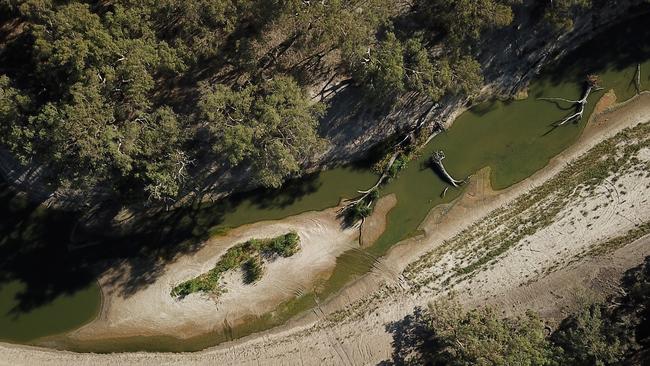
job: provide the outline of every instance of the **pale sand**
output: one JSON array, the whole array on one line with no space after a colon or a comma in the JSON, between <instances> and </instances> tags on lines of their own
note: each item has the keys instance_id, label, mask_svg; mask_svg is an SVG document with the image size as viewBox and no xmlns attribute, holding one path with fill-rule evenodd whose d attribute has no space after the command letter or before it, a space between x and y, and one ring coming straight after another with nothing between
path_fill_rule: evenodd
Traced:
<instances>
[{"instance_id":1,"label":"pale sand","mask_svg":"<svg viewBox=\"0 0 650 366\"><path fill-rule=\"evenodd\" d=\"M374 364L389 357L391 350L391 335L384 329L387 323L400 319L416 306L424 306L434 295L410 294L400 274L405 266L497 208L506 204L552 177L574 159L598 143L624 128L650 120L650 95L644 94L614 111L606 112L593 119L578 142L554 159L542 170L523 182L496 194L485 184L486 179L475 179L465 196L449 207L444 216L438 207L422 225L426 235L408 240L395 248L379 263L374 271L348 287L337 296L311 314L269 331L192 354L173 354L139 353L106 355L80 354L4 344L0 346L1 364L68 364L74 362L84 364L166 364L174 362L186 364L340 364ZM622 271L641 262L644 256L650 254L649 237L643 238L618 250L604 258L584 259L567 267L560 266L558 270L529 284L520 274L522 270L539 272L547 268L555 252L566 253L558 259L571 258L574 254L571 239L585 237L577 244L582 247L593 243L594 239L617 235L624 223L613 213L609 219L600 221L585 233L586 221L577 223L575 232L565 231L568 220L554 224L517 247L539 250L552 247L553 251L532 251L527 264L511 260L519 253L507 252L489 274L483 273L481 277L489 278L488 282L461 282L456 287L467 305L492 303L504 309L528 307L558 318L555 304L549 307L550 289L560 298L567 298L566 304L557 306L570 307L575 301L569 299L571 294L607 291ZM627 205L616 207L624 211L623 216L644 220L648 217L647 204L642 204L650 194L649 185L637 185L634 180L624 176L620 181L628 192L636 191L627 197ZM341 309L358 312L359 316L350 317L341 322L330 324L322 316ZM593 215L604 217L612 208L596 208ZM379 301L367 300L371 307L358 305L379 293ZM602 196L596 196L589 204L597 205ZM548 241L552 232L557 237Z\"/></svg>"},{"instance_id":2,"label":"pale sand","mask_svg":"<svg viewBox=\"0 0 650 366\"><path fill-rule=\"evenodd\" d=\"M365 248L371 246L381 235L385 230L387 223L387 214L393 209L397 203L397 198L395 194L390 194L379 199L376 204L372 215L364 220L362 227L361 225L360 241L361 247Z\"/></svg>"},{"instance_id":3,"label":"pale sand","mask_svg":"<svg viewBox=\"0 0 650 366\"><path fill-rule=\"evenodd\" d=\"M112 283L113 273L106 273L99 281L105 296L104 306L98 319L72 333L68 338L84 340L114 337L172 334L180 338L195 336L215 330L224 324L237 325L247 317L260 315L273 310L280 303L294 297L298 294L310 291L317 280L328 276L340 254L347 250L358 247L358 230L354 228L342 228L335 208L319 212L309 212L278 221L259 222L230 230L226 235L213 238L193 255L183 257L167 266L162 274L152 284L130 296L126 297L120 295L122 283ZM228 248L253 238L271 238L294 230L300 237L300 251L290 258L278 258L265 264L266 269L260 281L250 285L244 285L241 271L227 272L221 282L227 291L216 298L200 293L191 294L183 299L177 299L170 296L170 292L175 285L209 271ZM124 271L123 267L114 271Z\"/></svg>"}]
</instances>

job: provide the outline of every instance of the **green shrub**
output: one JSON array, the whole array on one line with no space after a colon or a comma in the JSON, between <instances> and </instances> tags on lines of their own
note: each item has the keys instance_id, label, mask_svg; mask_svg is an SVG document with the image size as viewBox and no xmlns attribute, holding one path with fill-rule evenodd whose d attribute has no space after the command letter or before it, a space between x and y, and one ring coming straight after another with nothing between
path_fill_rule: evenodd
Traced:
<instances>
[{"instance_id":1,"label":"green shrub","mask_svg":"<svg viewBox=\"0 0 650 366\"><path fill-rule=\"evenodd\" d=\"M290 232L281 237L273 239L271 245L270 243L270 248L272 252L279 255L283 257L289 257L298 252L300 248L299 247L299 235L295 232Z\"/></svg>"},{"instance_id":2,"label":"green shrub","mask_svg":"<svg viewBox=\"0 0 650 366\"><path fill-rule=\"evenodd\" d=\"M391 178L395 178L401 170L402 170L406 167L407 163L407 159L404 155L400 154L396 159L389 169L388 174Z\"/></svg>"},{"instance_id":3,"label":"green shrub","mask_svg":"<svg viewBox=\"0 0 650 366\"><path fill-rule=\"evenodd\" d=\"M288 233L274 238L266 239L251 239L246 242L234 246L226 251L211 270L193 279L184 282L174 287L170 294L173 297L182 298L192 293L199 292L218 294L220 290L219 282L223 273L227 271L241 267L244 272L244 279L245 283L249 284L259 280L262 277L264 268L260 254L264 254L268 256L277 255L284 257L289 257L296 253L300 250L299 242L301 237L294 231Z\"/></svg>"}]
</instances>

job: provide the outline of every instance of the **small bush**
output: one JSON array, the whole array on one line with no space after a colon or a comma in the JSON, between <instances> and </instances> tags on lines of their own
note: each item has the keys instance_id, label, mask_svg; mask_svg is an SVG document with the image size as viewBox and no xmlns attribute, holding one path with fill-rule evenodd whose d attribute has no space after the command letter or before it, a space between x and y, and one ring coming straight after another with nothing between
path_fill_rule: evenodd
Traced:
<instances>
[{"instance_id":1,"label":"small bush","mask_svg":"<svg viewBox=\"0 0 650 366\"><path fill-rule=\"evenodd\" d=\"M289 257L301 250L299 244L300 239L298 234L292 231L288 233L274 238L266 239L252 239L244 243L239 244L227 250L211 270L193 279L184 282L174 287L170 294L173 297L182 298L192 293L199 292L218 294L220 289L219 282L223 273L236 268L241 267L244 272L244 281L248 284L258 281L262 277L264 268L260 254L271 255L279 255L283 257Z\"/></svg>"},{"instance_id":2,"label":"small bush","mask_svg":"<svg viewBox=\"0 0 650 366\"><path fill-rule=\"evenodd\" d=\"M389 169L388 174L391 178L393 178L397 177L398 173L406 167L407 163L407 159L404 155L400 154Z\"/></svg>"},{"instance_id":3,"label":"small bush","mask_svg":"<svg viewBox=\"0 0 650 366\"><path fill-rule=\"evenodd\" d=\"M298 252L299 248L299 235L295 232L290 232L282 237L274 239L271 245L272 251L277 254L283 257L289 257Z\"/></svg>"}]
</instances>

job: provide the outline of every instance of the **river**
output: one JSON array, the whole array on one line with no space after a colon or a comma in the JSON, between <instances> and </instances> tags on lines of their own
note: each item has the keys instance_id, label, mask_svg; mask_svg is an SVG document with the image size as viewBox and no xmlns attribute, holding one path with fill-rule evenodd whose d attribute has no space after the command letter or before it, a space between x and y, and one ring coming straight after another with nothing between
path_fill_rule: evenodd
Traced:
<instances>
[{"instance_id":1,"label":"river","mask_svg":"<svg viewBox=\"0 0 650 366\"><path fill-rule=\"evenodd\" d=\"M611 28L570 54L559 63L548 67L530 86L527 100L493 100L479 104L460 116L449 130L435 137L407 167L381 191L382 195L396 193L398 204L389 212L387 230L370 248L348 251L338 258L333 275L308 294L283 304L274 312L252 320L247 325L224 332L180 341L172 337L137 337L72 348L85 351L131 351L140 350L183 351L198 350L228 339L236 338L277 325L315 305L316 299L324 300L369 270L374 260L400 241L417 233L419 225L433 207L457 198L463 189L450 189L444 198L440 196L446 185L426 163L433 150L445 150L447 170L457 178L463 178L486 166L491 168L492 188L501 189L521 181L545 166L551 158L572 144L579 136L598 98L607 90L614 89L619 101L629 99L636 91L633 80L638 62L642 64L642 88L650 84L650 31L642 18ZM37 343L44 337L69 331L93 319L98 312L101 294L93 279L107 253L118 257L145 253L137 245L144 235L119 240L103 239L101 235L82 239L74 238L76 215L49 210L28 203L24 196L14 193L4 185L0 187L0 211L9 218L0 223L0 340L22 343ZM344 197L353 197L356 191L372 186L377 177L363 164L328 170L288 184L279 191L260 191L234 197L218 204L205 204L171 213L160 222L174 229L174 241L163 230L157 238L146 241L181 243L189 247L228 228L262 220L278 219L311 210L319 210L334 206ZM556 128L551 126L573 110L562 110L554 103L536 99L545 96L580 99L584 79L587 74L599 74L604 90L591 94L583 121ZM155 253L161 257L178 249L153 245ZM88 249L77 249L79 242L93 245ZM112 245L121 250L105 250Z\"/></svg>"}]
</instances>

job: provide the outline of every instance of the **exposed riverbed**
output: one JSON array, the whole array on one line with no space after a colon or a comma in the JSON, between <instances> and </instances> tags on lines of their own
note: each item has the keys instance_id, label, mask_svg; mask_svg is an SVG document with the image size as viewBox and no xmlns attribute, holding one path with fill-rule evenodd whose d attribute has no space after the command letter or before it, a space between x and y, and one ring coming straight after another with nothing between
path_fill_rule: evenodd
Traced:
<instances>
[{"instance_id":1,"label":"exposed riverbed","mask_svg":"<svg viewBox=\"0 0 650 366\"><path fill-rule=\"evenodd\" d=\"M172 337L142 337L125 339L79 348L85 350L113 351L121 350L195 350L283 323L291 317L314 306L317 299L323 300L372 268L375 259L401 240L418 234L418 226L433 207L457 198L461 190L450 189L444 199L440 196L446 185L426 163L432 150L445 150L447 170L457 178L464 178L487 166L491 168L490 180L494 189L501 189L523 180L545 166L549 160L576 141L597 100L609 89L614 90L618 100L625 100L635 94L634 76L638 63L642 63L642 88L650 85L649 49L639 46L648 44L649 31L641 19L612 29L572 54L532 83L528 92L529 98L521 101L492 101L480 104L459 117L448 131L436 137L406 169L382 191L382 195L395 194L397 202L388 215L386 232L370 247L349 251L338 257L336 266L331 277L314 288L312 292L282 305L272 314L266 314L242 326L223 332L180 341ZM86 279L70 289L38 288L38 276L47 276L47 270L54 272L72 258L48 256L48 252L39 250L31 253L39 258L17 262L9 256L1 262L0 293L0 339L16 342L30 342L42 337L67 331L91 319L96 313L100 295L97 286L87 279L91 271L76 263L63 272L72 277L77 276ZM277 219L303 212L335 206L342 197L353 197L356 191L371 186L376 178L366 167L346 167L327 171L290 184L279 192L269 192L231 199L226 203L201 208L194 217L181 217L207 232L215 233L226 228L263 220ZM60 228L61 236L48 232L52 225L73 224L65 217L41 222L41 208L14 206L25 205L18 196L1 201L9 214L24 213L24 217L9 221L2 227L3 238L0 247L3 251L32 243L45 246L54 241L61 247L65 247L68 239L63 233L75 232L72 227ZM559 109L556 104L536 99L543 96L578 99L582 91L584 76L593 73L600 75L605 90L592 95L582 122L553 129L551 125L572 111ZM61 324L52 325L48 319L59 319Z\"/></svg>"}]
</instances>

